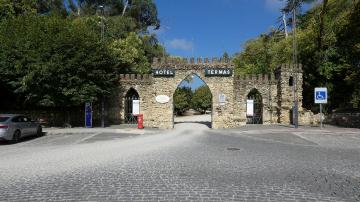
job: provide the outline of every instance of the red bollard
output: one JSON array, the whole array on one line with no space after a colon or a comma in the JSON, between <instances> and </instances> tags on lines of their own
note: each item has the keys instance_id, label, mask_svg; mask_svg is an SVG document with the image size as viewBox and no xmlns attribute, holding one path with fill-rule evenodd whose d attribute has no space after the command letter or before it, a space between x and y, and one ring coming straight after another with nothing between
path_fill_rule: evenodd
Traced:
<instances>
[{"instance_id":1,"label":"red bollard","mask_svg":"<svg viewBox=\"0 0 360 202\"><path fill-rule=\"evenodd\" d=\"M143 114L139 114L137 115L138 125L138 129L143 129L144 128L143 123Z\"/></svg>"}]
</instances>

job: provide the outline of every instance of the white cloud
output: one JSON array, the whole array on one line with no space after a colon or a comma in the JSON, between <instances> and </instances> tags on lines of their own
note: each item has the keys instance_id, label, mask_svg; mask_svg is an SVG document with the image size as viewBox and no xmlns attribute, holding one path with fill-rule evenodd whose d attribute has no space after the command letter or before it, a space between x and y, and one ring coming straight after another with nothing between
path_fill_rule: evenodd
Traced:
<instances>
[{"instance_id":1,"label":"white cloud","mask_svg":"<svg viewBox=\"0 0 360 202\"><path fill-rule=\"evenodd\" d=\"M194 46L192 42L185 39L172 39L174 40L166 41L166 46L173 49L188 51L192 50Z\"/></svg>"},{"instance_id":2,"label":"white cloud","mask_svg":"<svg viewBox=\"0 0 360 202\"><path fill-rule=\"evenodd\" d=\"M284 6L285 2L284 0L265 0L265 7L269 10L275 12L279 12L282 7Z\"/></svg>"}]
</instances>

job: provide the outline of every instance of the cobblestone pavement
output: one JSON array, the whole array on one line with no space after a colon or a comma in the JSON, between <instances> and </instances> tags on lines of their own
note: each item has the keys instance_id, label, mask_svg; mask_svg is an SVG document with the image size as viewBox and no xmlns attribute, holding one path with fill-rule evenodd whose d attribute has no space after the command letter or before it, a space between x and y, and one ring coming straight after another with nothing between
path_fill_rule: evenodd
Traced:
<instances>
[{"instance_id":1,"label":"cobblestone pavement","mask_svg":"<svg viewBox=\"0 0 360 202\"><path fill-rule=\"evenodd\" d=\"M358 132L344 131L344 133L328 130L320 131L312 128L296 129L276 127L259 127L225 130L210 130L203 124L177 124L175 130L163 131L158 134L141 135L101 133L46 136L28 140L16 145L0 145L0 201L360 201L360 141Z\"/></svg>"}]
</instances>

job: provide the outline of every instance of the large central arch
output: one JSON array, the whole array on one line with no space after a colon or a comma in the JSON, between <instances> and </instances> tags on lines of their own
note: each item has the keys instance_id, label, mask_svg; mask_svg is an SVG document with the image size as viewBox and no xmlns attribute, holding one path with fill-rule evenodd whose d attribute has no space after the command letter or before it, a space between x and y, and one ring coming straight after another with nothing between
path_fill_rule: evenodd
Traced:
<instances>
[{"instance_id":1,"label":"large central arch","mask_svg":"<svg viewBox=\"0 0 360 202\"><path fill-rule=\"evenodd\" d=\"M178 123L200 123L205 125L209 127L210 128L212 127L213 103L214 102L212 93L209 87L205 81L198 74L193 72L194 73L191 73L185 77L183 79L177 86L173 94L172 99L172 107L174 112L173 115L173 127ZM193 116L187 117L179 117L175 110L175 105L176 101L175 96L176 91L187 86L180 86L188 82L200 82L198 83L197 84L197 88L189 88L192 92L192 97L193 95L191 102L198 96L203 96L201 100L197 99L198 102L204 102L203 104L207 105L209 100L207 99L210 99L210 105L208 109L203 109L205 113L201 113L201 111L197 109L194 109L195 106L189 106L189 109L193 110L192 111L192 112L196 112L199 114L193 114ZM210 92L204 92L207 94L200 94L202 90L208 91Z\"/></svg>"},{"instance_id":2,"label":"large central arch","mask_svg":"<svg viewBox=\"0 0 360 202\"><path fill-rule=\"evenodd\" d=\"M167 125L161 127L168 128L173 128L173 95L178 86L188 75L195 74L208 86L212 95L212 128L221 128L232 127L232 119L234 107L233 105L234 95L233 91L234 89L234 77L232 73L233 64L226 61L220 61L216 60L211 63L207 60L203 61L199 59L197 62L193 61L155 61L153 64L153 69L170 69L174 70L174 74L168 77L159 77L155 76L153 77L154 83L158 86L163 86L165 87L156 89L155 95L168 95L171 99L169 103L158 105L157 103L157 110L162 110L161 117L158 115L162 120L161 125ZM232 74L226 75L210 75L206 72L209 70L228 70ZM219 98L221 94L223 98L221 104Z\"/></svg>"}]
</instances>

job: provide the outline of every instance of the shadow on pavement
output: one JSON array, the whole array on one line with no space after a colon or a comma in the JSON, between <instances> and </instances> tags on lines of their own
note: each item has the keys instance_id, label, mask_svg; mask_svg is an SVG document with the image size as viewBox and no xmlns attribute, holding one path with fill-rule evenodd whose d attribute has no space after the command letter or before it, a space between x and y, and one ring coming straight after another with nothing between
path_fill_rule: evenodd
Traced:
<instances>
[{"instance_id":1,"label":"shadow on pavement","mask_svg":"<svg viewBox=\"0 0 360 202\"><path fill-rule=\"evenodd\" d=\"M34 136L29 136L21 138L21 140L17 143L13 144L13 143L10 142L12 141L0 140L0 146L12 145L16 145L20 143L32 141L32 140L40 138L46 136L46 132L43 132L41 136L33 135Z\"/></svg>"},{"instance_id":2,"label":"shadow on pavement","mask_svg":"<svg viewBox=\"0 0 360 202\"><path fill-rule=\"evenodd\" d=\"M99 134L94 136L81 142L82 143L92 143L100 141L109 141L118 139L131 138L140 136L139 134L127 133L101 133Z\"/></svg>"},{"instance_id":3,"label":"shadow on pavement","mask_svg":"<svg viewBox=\"0 0 360 202\"><path fill-rule=\"evenodd\" d=\"M208 128L212 128L212 123L211 122L207 122L193 121L184 121L180 122L174 122L174 125L179 124L189 123L193 123L202 124L208 127Z\"/></svg>"}]
</instances>

